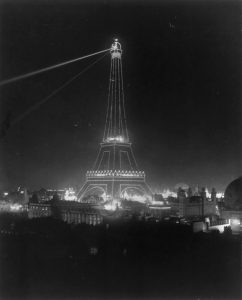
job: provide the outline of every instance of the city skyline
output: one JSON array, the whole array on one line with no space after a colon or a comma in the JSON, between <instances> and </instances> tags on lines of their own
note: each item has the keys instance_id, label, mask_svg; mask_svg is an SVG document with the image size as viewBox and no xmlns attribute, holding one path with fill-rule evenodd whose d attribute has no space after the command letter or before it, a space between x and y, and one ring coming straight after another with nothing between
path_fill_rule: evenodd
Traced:
<instances>
[{"instance_id":1,"label":"city skyline","mask_svg":"<svg viewBox=\"0 0 242 300\"><path fill-rule=\"evenodd\" d=\"M108 48L112 39L118 37L124 47L124 88L129 132L140 168L146 170L149 185L154 189L172 189L177 183L182 182L192 186L198 185L222 190L241 173L241 140L240 119L241 115L239 73L239 47L240 35L238 2L219 4L215 1L209 4L199 2L192 4L185 1L170 4L166 2L147 7L143 5L113 5L98 3L93 7L87 4L69 5L67 10L65 4L33 6L29 3L22 6L15 4L3 5L1 16L3 27L1 37L1 80L6 78ZM97 155L97 144L101 141L105 123L110 58L108 56L65 89L24 119L16 126L10 127L1 142L1 188L23 185L30 188L47 187L80 186L84 180L85 173ZM88 60L41 75L1 88L2 109L1 124L8 114L15 118L87 66L93 60ZM228 13L228 9L234 17Z\"/></svg>"}]
</instances>

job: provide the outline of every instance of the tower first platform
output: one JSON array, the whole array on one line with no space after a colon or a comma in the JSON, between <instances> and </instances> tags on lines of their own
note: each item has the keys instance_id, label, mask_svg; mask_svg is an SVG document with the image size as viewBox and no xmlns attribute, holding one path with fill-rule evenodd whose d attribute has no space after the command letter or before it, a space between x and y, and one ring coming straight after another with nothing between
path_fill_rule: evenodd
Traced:
<instances>
[{"instance_id":1,"label":"tower first platform","mask_svg":"<svg viewBox=\"0 0 242 300\"><path fill-rule=\"evenodd\" d=\"M103 194L106 198L111 200L124 198L127 194L134 193L141 195L148 200L153 195L145 180L145 172L138 169L129 138L127 127L124 100L123 78L122 69L122 50L121 45L116 38L110 49L111 59L111 65L109 83L108 101L105 128L102 142L100 144L99 153L92 169L86 173L86 181L78 195L79 202L88 195Z\"/></svg>"}]
</instances>

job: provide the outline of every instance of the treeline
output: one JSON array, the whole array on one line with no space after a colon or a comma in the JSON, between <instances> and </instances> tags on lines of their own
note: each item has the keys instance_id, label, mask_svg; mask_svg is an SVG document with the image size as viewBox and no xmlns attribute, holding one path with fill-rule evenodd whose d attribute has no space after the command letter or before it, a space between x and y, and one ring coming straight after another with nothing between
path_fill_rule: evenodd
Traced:
<instances>
[{"instance_id":1,"label":"treeline","mask_svg":"<svg viewBox=\"0 0 242 300\"><path fill-rule=\"evenodd\" d=\"M0 247L1 263L0 270L1 284L0 291L4 297L20 299L88 299L92 297L96 299L110 299L121 298L130 299L175 298L179 299L210 298L216 299L220 298L235 299L240 297L240 239L230 235L210 234L193 234L189 226L177 224L146 222L132 220L124 222L111 222L96 226L89 226L84 224L73 226L52 218L32 219L19 218L11 223L5 215L5 220L0 220L0 226L11 226L12 235L1 235Z\"/></svg>"}]
</instances>

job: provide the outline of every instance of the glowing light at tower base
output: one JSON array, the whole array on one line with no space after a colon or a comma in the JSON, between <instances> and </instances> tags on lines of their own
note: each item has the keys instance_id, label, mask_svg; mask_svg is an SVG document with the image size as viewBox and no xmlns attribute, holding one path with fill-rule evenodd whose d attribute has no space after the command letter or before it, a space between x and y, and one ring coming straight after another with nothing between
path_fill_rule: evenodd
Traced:
<instances>
[{"instance_id":1,"label":"glowing light at tower base","mask_svg":"<svg viewBox=\"0 0 242 300\"><path fill-rule=\"evenodd\" d=\"M111 201L110 201L104 205L104 207L106 210L113 211L117 210L119 207L120 209L121 203L119 200L115 199Z\"/></svg>"}]
</instances>

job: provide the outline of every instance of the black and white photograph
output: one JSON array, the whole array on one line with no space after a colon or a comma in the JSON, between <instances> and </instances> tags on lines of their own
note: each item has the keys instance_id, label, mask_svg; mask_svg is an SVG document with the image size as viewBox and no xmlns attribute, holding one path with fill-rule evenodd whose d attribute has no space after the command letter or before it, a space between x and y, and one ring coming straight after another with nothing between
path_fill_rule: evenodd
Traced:
<instances>
[{"instance_id":1,"label":"black and white photograph","mask_svg":"<svg viewBox=\"0 0 242 300\"><path fill-rule=\"evenodd\" d=\"M242 2L237 0L39 0L0 0L0 300L179 300L238 300L242 297L242 65Z\"/></svg>"}]
</instances>

